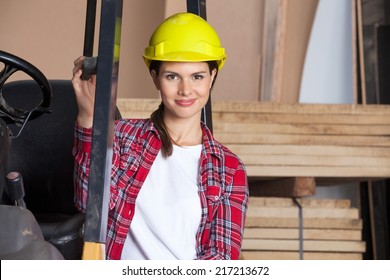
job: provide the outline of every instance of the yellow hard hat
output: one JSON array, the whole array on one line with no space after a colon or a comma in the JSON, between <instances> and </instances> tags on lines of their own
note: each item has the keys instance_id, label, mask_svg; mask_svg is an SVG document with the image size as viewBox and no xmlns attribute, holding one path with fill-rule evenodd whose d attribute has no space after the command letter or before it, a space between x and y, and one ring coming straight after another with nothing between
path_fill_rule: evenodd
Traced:
<instances>
[{"instance_id":1,"label":"yellow hard hat","mask_svg":"<svg viewBox=\"0 0 390 280\"><path fill-rule=\"evenodd\" d=\"M121 32L121 28L122 24L121 19L122 18L118 17L116 19L116 24L114 42L114 62L119 62L120 52L120 48Z\"/></svg>"},{"instance_id":2,"label":"yellow hard hat","mask_svg":"<svg viewBox=\"0 0 390 280\"><path fill-rule=\"evenodd\" d=\"M219 71L222 68L226 59L225 49L221 47L220 40L216 32L207 21L197 15L190 13L181 13L170 16L159 25L150 38L149 45L144 51L143 57L148 69L152 60L163 61L186 62L217 61Z\"/></svg>"}]
</instances>

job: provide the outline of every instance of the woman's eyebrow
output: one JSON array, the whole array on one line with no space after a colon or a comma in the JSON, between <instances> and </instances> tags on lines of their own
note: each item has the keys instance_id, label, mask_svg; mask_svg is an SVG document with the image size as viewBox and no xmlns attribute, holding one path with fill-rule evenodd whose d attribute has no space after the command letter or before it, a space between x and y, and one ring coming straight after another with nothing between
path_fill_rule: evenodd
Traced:
<instances>
[{"instance_id":1,"label":"woman's eyebrow","mask_svg":"<svg viewBox=\"0 0 390 280\"><path fill-rule=\"evenodd\" d=\"M192 73L192 75L200 74L204 74L208 72L206 71L200 71L198 72Z\"/></svg>"},{"instance_id":2,"label":"woman's eyebrow","mask_svg":"<svg viewBox=\"0 0 390 280\"><path fill-rule=\"evenodd\" d=\"M170 74L179 75L177 72L169 70L166 70L162 71L162 73L166 74Z\"/></svg>"},{"instance_id":3,"label":"woman's eyebrow","mask_svg":"<svg viewBox=\"0 0 390 280\"><path fill-rule=\"evenodd\" d=\"M161 72L167 74L174 74L180 76L180 73L178 73L174 71L169 70L165 70ZM191 73L191 75L202 74L203 74L208 72L206 70L203 70L199 71Z\"/></svg>"}]
</instances>

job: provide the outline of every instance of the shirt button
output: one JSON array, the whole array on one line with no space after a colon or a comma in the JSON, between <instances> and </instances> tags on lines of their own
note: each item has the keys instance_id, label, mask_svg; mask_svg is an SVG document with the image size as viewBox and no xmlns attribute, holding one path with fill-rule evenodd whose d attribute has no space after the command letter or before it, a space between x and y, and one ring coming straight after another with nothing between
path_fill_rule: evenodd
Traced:
<instances>
[{"instance_id":1,"label":"shirt button","mask_svg":"<svg viewBox=\"0 0 390 280\"><path fill-rule=\"evenodd\" d=\"M219 196L215 196L215 200L218 200L219 198Z\"/></svg>"}]
</instances>

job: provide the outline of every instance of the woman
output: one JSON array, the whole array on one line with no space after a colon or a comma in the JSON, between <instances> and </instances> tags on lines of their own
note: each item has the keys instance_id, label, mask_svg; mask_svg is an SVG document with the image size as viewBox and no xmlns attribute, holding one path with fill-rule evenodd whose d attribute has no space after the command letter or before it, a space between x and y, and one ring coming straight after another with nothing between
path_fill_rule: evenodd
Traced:
<instances>
[{"instance_id":1,"label":"woman","mask_svg":"<svg viewBox=\"0 0 390 280\"><path fill-rule=\"evenodd\" d=\"M214 139L209 130L201 121L201 111L208 99L218 73L227 58L214 29L200 17L189 13L181 13L172 16L161 23L153 34L143 56L154 83L161 96L162 103L149 119L137 120L124 119L116 122L114 140L113 165L111 175L109 214L106 249L106 259L238 259L242 240L248 197L247 179L244 167L240 159L225 147ZM75 132L75 202L79 210L85 211L87 195L95 84L95 76L89 81L80 80L82 57L75 61L74 74L72 81L75 91L79 109Z\"/></svg>"}]
</instances>

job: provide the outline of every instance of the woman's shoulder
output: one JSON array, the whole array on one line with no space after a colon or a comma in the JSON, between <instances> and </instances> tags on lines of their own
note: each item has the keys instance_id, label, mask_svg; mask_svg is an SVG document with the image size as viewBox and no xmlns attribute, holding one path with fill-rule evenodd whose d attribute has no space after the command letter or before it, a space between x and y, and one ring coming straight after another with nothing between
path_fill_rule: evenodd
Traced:
<instances>
[{"instance_id":1,"label":"woman's shoulder","mask_svg":"<svg viewBox=\"0 0 390 280\"><path fill-rule=\"evenodd\" d=\"M239 165L243 165L243 163L239 156L234 152L229 149L229 148L222 144L220 144L224 153L225 159L225 161L230 161L235 163Z\"/></svg>"},{"instance_id":2,"label":"woman's shoulder","mask_svg":"<svg viewBox=\"0 0 390 280\"><path fill-rule=\"evenodd\" d=\"M118 138L132 138L143 135L146 133L153 132L155 131L155 127L150 119L121 119L116 121L115 128L115 133Z\"/></svg>"},{"instance_id":3,"label":"woman's shoulder","mask_svg":"<svg viewBox=\"0 0 390 280\"><path fill-rule=\"evenodd\" d=\"M121 119L116 121L115 128L116 131L124 131L128 132L128 130L134 130L142 129L151 125L151 123L150 119Z\"/></svg>"},{"instance_id":4,"label":"woman's shoulder","mask_svg":"<svg viewBox=\"0 0 390 280\"><path fill-rule=\"evenodd\" d=\"M221 158L225 165L230 165L235 166L240 165L242 166L243 164L241 160L237 154L232 151L226 146L222 143L218 141L207 127L206 125L202 123L202 125L204 133L204 143L205 149L212 153Z\"/></svg>"},{"instance_id":5,"label":"woman's shoulder","mask_svg":"<svg viewBox=\"0 0 390 280\"><path fill-rule=\"evenodd\" d=\"M225 145L214 138L212 139L212 143L213 149L217 150L214 152L219 155L219 157L224 160L222 160L224 165L236 168L240 166L244 166L243 162L237 154Z\"/></svg>"}]
</instances>

